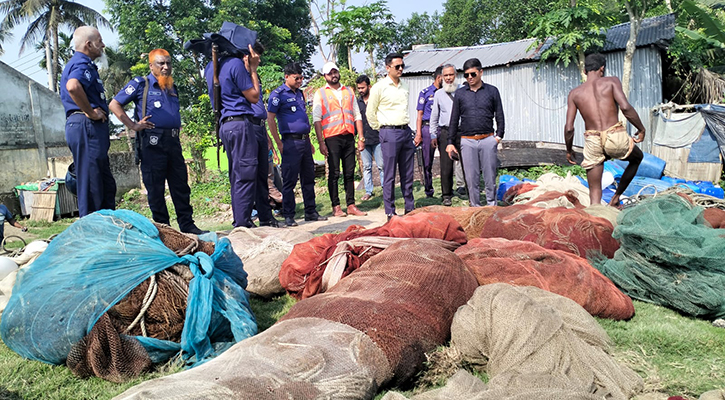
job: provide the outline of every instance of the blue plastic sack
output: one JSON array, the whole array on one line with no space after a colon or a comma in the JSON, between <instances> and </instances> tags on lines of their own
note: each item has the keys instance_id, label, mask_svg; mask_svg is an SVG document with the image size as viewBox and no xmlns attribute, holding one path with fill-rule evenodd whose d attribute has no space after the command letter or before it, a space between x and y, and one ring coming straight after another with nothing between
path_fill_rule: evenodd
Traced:
<instances>
[{"instance_id":1,"label":"blue plastic sack","mask_svg":"<svg viewBox=\"0 0 725 400\"><path fill-rule=\"evenodd\" d=\"M645 177L659 179L663 174L666 165L665 161L647 152L643 152L644 156L642 161L635 175L639 177ZM629 162L617 159L611 161L625 170L628 165Z\"/></svg>"},{"instance_id":2,"label":"blue plastic sack","mask_svg":"<svg viewBox=\"0 0 725 400\"><path fill-rule=\"evenodd\" d=\"M216 236L205 236L217 242L213 256L201 253L179 257L162 243L157 229L148 219L134 212L125 210L102 210L79 219L50 243L46 251L32 264L19 272L14 290L0 322L0 334L4 343L12 350L24 357L52 364L63 364L72 346L89 333L99 317L150 276L176 264L188 265L195 276L190 282L185 324L180 343L141 337L136 337L146 349L154 362L160 362L180 352L189 365L206 361L234 343L256 334L257 325L249 304L249 296L246 291L247 275L239 258L232 250L230 242L225 238L216 241Z\"/></svg>"}]
</instances>

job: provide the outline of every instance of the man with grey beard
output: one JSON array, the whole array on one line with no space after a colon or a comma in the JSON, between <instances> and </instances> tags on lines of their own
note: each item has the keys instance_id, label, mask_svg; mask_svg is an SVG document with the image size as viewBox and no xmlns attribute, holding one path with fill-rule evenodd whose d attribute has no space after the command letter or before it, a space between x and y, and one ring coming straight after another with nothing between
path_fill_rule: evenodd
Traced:
<instances>
[{"instance_id":1,"label":"man with grey beard","mask_svg":"<svg viewBox=\"0 0 725 400\"><path fill-rule=\"evenodd\" d=\"M457 90L457 85L455 84L456 70L452 64L447 64L442 67L442 74L443 80L441 89L435 92L433 105L430 120L430 125L431 139L433 147L438 147L443 151L448 143L448 139L450 120L453 103L453 93ZM442 195L442 205L451 207L453 190L452 190L454 166L454 161L449 157L448 153L440 150L441 189Z\"/></svg>"}]
</instances>

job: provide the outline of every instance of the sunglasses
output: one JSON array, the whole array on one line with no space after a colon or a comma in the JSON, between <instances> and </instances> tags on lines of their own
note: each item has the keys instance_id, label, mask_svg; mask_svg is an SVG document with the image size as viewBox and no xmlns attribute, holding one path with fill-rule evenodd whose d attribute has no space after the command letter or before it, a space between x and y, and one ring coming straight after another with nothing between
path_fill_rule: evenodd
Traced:
<instances>
[{"instance_id":1,"label":"sunglasses","mask_svg":"<svg viewBox=\"0 0 725 400\"><path fill-rule=\"evenodd\" d=\"M400 64L392 66L394 69L399 70L403 70L405 68L405 64Z\"/></svg>"},{"instance_id":2,"label":"sunglasses","mask_svg":"<svg viewBox=\"0 0 725 400\"><path fill-rule=\"evenodd\" d=\"M470 78L468 77L475 78L477 76L477 72L474 72L470 73L464 73L464 78Z\"/></svg>"},{"instance_id":3,"label":"sunglasses","mask_svg":"<svg viewBox=\"0 0 725 400\"><path fill-rule=\"evenodd\" d=\"M294 78L296 82L297 81L302 81L304 78L300 76Z\"/></svg>"}]
</instances>

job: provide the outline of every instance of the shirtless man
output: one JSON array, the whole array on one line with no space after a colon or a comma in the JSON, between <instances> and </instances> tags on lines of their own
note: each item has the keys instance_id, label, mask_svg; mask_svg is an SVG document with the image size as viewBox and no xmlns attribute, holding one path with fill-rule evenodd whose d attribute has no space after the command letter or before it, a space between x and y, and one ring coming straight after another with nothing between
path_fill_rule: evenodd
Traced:
<instances>
[{"instance_id":1,"label":"shirtless man","mask_svg":"<svg viewBox=\"0 0 725 400\"><path fill-rule=\"evenodd\" d=\"M618 77L604 77L604 73L606 61L603 55L596 53L586 56L585 61L586 82L569 92L565 132L565 140L567 148L567 159L569 163L576 164L575 155L572 148L574 135L574 121L578 110L584 120L586 129L585 136L584 159L581 165L587 172L591 204L600 204L602 193L601 181L604 161L611 158L621 159L629 163L622 176L616 191L608 205L618 207L620 197L634 177L643 158L643 152L633 144L643 142L645 135L645 129L637 113L627 100ZM627 119L638 131L635 139L628 135L624 123L618 121L618 107Z\"/></svg>"}]
</instances>

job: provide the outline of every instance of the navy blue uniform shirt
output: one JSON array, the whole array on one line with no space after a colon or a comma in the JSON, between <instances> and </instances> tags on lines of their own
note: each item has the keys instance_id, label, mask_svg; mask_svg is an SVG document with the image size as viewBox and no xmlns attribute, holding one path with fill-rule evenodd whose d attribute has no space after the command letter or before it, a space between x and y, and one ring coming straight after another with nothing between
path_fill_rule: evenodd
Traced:
<instances>
[{"instance_id":1,"label":"navy blue uniform shirt","mask_svg":"<svg viewBox=\"0 0 725 400\"><path fill-rule=\"evenodd\" d=\"M250 73L247 70L242 59L235 57L223 57L219 62L219 80L221 88L221 118L244 115L252 115L253 111L251 107L251 103L245 98L242 92L254 87ZM213 65L210 61L205 68L205 75L208 86L209 95L213 106Z\"/></svg>"},{"instance_id":2,"label":"navy blue uniform shirt","mask_svg":"<svg viewBox=\"0 0 725 400\"><path fill-rule=\"evenodd\" d=\"M260 98L258 102L252 104L253 116L260 119L265 120L267 119L267 111L261 94L260 93Z\"/></svg>"},{"instance_id":3,"label":"navy blue uniform shirt","mask_svg":"<svg viewBox=\"0 0 725 400\"><path fill-rule=\"evenodd\" d=\"M434 100L434 95L437 89L435 85L431 85L420 92L419 95L416 110L423 111L422 120L425 121L429 121L431 116L432 108Z\"/></svg>"},{"instance_id":4,"label":"navy blue uniform shirt","mask_svg":"<svg viewBox=\"0 0 725 400\"><path fill-rule=\"evenodd\" d=\"M181 127L180 108L179 104L178 93L175 86L170 90L166 91L161 89L155 76L152 73L147 76L149 85L146 108L146 115L151 115L150 121L154 123L156 128L161 129L176 129ZM143 77L136 77L129 82L114 98L118 102L124 106L130 102L134 102L136 106L135 113L136 121L140 121L141 117L141 106L145 84Z\"/></svg>"},{"instance_id":5,"label":"navy blue uniform shirt","mask_svg":"<svg viewBox=\"0 0 725 400\"><path fill-rule=\"evenodd\" d=\"M499 90L494 86L485 83L475 92L471 90L468 85L461 86L454 94L449 130L448 144L454 144L458 136L470 136L481 134L493 133L493 120L496 119L496 136L503 140L505 129L504 115ZM461 121L456 123L453 121Z\"/></svg>"},{"instance_id":6,"label":"navy blue uniform shirt","mask_svg":"<svg viewBox=\"0 0 725 400\"><path fill-rule=\"evenodd\" d=\"M98 73L98 68L88 56L81 52L76 51L65 67L61 76L60 89L60 97L66 112L66 117L77 111L81 111L72 99L66 88L67 82L71 79L77 79L82 85L91 107L94 109L100 107L108 114L108 105L106 101L105 92L102 81Z\"/></svg>"},{"instance_id":7,"label":"navy blue uniform shirt","mask_svg":"<svg viewBox=\"0 0 725 400\"><path fill-rule=\"evenodd\" d=\"M310 124L306 109L305 99L301 89L293 92L285 83L271 92L268 102L268 111L276 114L278 127L280 134L306 134L310 132Z\"/></svg>"}]
</instances>

